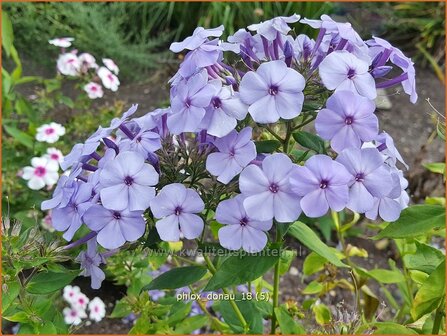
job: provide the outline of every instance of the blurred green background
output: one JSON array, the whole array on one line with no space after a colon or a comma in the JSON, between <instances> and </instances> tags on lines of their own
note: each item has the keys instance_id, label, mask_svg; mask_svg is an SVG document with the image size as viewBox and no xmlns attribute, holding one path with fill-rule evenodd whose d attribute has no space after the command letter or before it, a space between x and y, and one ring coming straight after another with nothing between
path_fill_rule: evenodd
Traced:
<instances>
[{"instance_id":1,"label":"blurred green background","mask_svg":"<svg viewBox=\"0 0 447 336\"><path fill-rule=\"evenodd\" d=\"M54 68L54 58L47 55L56 55L58 50L47 43L48 39L63 36L72 36L76 38L75 45L79 50L101 55L108 55L119 64L124 78L140 78L154 68L173 59L174 55L167 52L167 46L174 40L178 40L190 35L197 25L211 28L224 23L227 35L234 33L239 28L280 15L289 15L296 13L308 18L317 18L324 13L333 15L337 21L348 20L367 37L372 34L386 37L410 54L422 66L431 66L441 77L445 53L444 42L445 35L444 2L380 3L288 2L193 2L154 2L150 3L138 2L114 2L110 3L2 3L3 9L7 11L13 23L16 39L14 43L21 54L42 66ZM304 27L299 33L315 34L315 31Z\"/></svg>"}]
</instances>

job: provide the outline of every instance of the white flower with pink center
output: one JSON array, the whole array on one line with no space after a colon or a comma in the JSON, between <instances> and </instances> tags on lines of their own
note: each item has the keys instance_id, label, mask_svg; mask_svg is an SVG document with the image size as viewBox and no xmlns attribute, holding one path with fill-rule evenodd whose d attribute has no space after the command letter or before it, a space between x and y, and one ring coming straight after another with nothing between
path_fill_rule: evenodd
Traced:
<instances>
[{"instance_id":1,"label":"white flower with pink center","mask_svg":"<svg viewBox=\"0 0 447 336\"><path fill-rule=\"evenodd\" d=\"M50 163L54 165L56 170L60 169L59 168L60 162L61 164L64 159L64 157L61 151L53 147L47 149L47 154L43 157L46 157L50 162Z\"/></svg>"},{"instance_id":2,"label":"white flower with pink center","mask_svg":"<svg viewBox=\"0 0 447 336\"><path fill-rule=\"evenodd\" d=\"M88 306L89 310L89 318L97 322L101 321L105 316L106 314L105 305L103 301L98 297L95 297L89 304Z\"/></svg>"},{"instance_id":3,"label":"white flower with pink center","mask_svg":"<svg viewBox=\"0 0 447 336\"><path fill-rule=\"evenodd\" d=\"M64 75L73 76L78 76L79 72L81 68L81 63L77 55L73 53L66 53L60 55L57 61L57 68L60 73Z\"/></svg>"},{"instance_id":4,"label":"white flower with pink center","mask_svg":"<svg viewBox=\"0 0 447 336\"><path fill-rule=\"evenodd\" d=\"M90 99L102 98L104 93L101 85L93 82L90 82L84 86L84 90L87 94Z\"/></svg>"},{"instance_id":5,"label":"white flower with pink center","mask_svg":"<svg viewBox=\"0 0 447 336\"><path fill-rule=\"evenodd\" d=\"M115 76L110 70L105 67L100 67L97 73L101 80L105 88L109 89L114 92L117 91L120 84L118 77Z\"/></svg>"},{"instance_id":6,"label":"white flower with pink center","mask_svg":"<svg viewBox=\"0 0 447 336\"><path fill-rule=\"evenodd\" d=\"M103 58L105 59L102 59L103 64L111 71L117 75L119 74L119 69L115 62L111 59L107 58Z\"/></svg>"},{"instance_id":7,"label":"white flower with pink center","mask_svg":"<svg viewBox=\"0 0 447 336\"><path fill-rule=\"evenodd\" d=\"M63 297L67 302L71 304L73 302L74 302L77 297L81 292L79 287L78 286L74 286L68 285L64 287L63 292Z\"/></svg>"},{"instance_id":8,"label":"white flower with pink center","mask_svg":"<svg viewBox=\"0 0 447 336\"><path fill-rule=\"evenodd\" d=\"M49 44L59 47L64 48L70 47L72 43L70 42L74 41L74 38L70 37L64 37L60 38L57 38L49 40Z\"/></svg>"},{"instance_id":9,"label":"white flower with pink center","mask_svg":"<svg viewBox=\"0 0 447 336\"><path fill-rule=\"evenodd\" d=\"M81 63L81 67L84 67L88 69L91 68L97 68L98 66L96 63L96 59L91 54L87 53L82 53L79 57L79 62Z\"/></svg>"},{"instance_id":10,"label":"white flower with pink center","mask_svg":"<svg viewBox=\"0 0 447 336\"><path fill-rule=\"evenodd\" d=\"M54 169L54 164L50 163L48 159L44 157L36 157L31 160L31 166L23 167L23 173L22 178L29 181L27 184L30 189L37 190L41 189L45 186L53 186L57 181L59 177L57 170Z\"/></svg>"},{"instance_id":11,"label":"white flower with pink center","mask_svg":"<svg viewBox=\"0 0 447 336\"><path fill-rule=\"evenodd\" d=\"M90 301L88 297L84 294L81 291L71 303L73 307L76 307L83 310L86 310L89 302Z\"/></svg>"},{"instance_id":12,"label":"white flower with pink center","mask_svg":"<svg viewBox=\"0 0 447 336\"><path fill-rule=\"evenodd\" d=\"M85 310L81 309L77 307L67 307L63 309L64 320L66 324L75 325L79 325L82 321L82 319L87 317Z\"/></svg>"},{"instance_id":13,"label":"white flower with pink center","mask_svg":"<svg viewBox=\"0 0 447 336\"><path fill-rule=\"evenodd\" d=\"M55 143L59 138L61 136L65 134L65 128L61 125L57 123L53 122L49 123L51 124L45 124L37 128L36 140L40 142Z\"/></svg>"}]
</instances>

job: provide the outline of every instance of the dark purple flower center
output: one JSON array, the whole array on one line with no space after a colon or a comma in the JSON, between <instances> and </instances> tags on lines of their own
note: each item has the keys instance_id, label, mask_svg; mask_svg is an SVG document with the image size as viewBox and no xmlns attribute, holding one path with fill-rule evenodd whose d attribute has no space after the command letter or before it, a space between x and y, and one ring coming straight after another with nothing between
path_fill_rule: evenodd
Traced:
<instances>
[{"instance_id":1,"label":"dark purple flower center","mask_svg":"<svg viewBox=\"0 0 447 336\"><path fill-rule=\"evenodd\" d=\"M351 125L353 122L354 121L352 116L347 116L345 119L345 124L347 125Z\"/></svg>"},{"instance_id":2,"label":"dark purple flower center","mask_svg":"<svg viewBox=\"0 0 447 336\"><path fill-rule=\"evenodd\" d=\"M363 173L357 173L355 177L355 181L358 182L363 182L363 181L365 177Z\"/></svg>"},{"instance_id":3,"label":"dark purple flower center","mask_svg":"<svg viewBox=\"0 0 447 336\"><path fill-rule=\"evenodd\" d=\"M174 214L177 216L179 216L182 212L182 208L179 206L177 206L174 210Z\"/></svg>"},{"instance_id":4,"label":"dark purple flower center","mask_svg":"<svg viewBox=\"0 0 447 336\"><path fill-rule=\"evenodd\" d=\"M132 177L128 176L126 176L124 180L124 183L128 186L132 185L134 181Z\"/></svg>"},{"instance_id":5,"label":"dark purple flower center","mask_svg":"<svg viewBox=\"0 0 447 336\"><path fill-rule=\"evenodd\" d=\"M329 185L329 181L325 180L321 180L320 183L320 188L322 189L326 189Z\"/></svg>"},{"instance_id":6,"label":"dark purple flower center","mask_svg":"<svg viewBox=\"0 0 447 336\"><path fill-rule=\"evenodd\" d=\"M137 141L138 143L142 141L142 137L141 136L137 136L139 137L136 137L135 141L136 139L136 143Z\"/></svg>"},{"instance_id":7,"label":"dark purple flower center","mask_svg":"<svg viewBox=\"0 0 447 336\"><path fill-rule=\"evenodd\" d=\"M268 93L273 96L276 96L274 95L278 94L279 90L278 86L274 85L271 85L269 89L268 88Z\"/></svg>"},{"instance_id":8,"label":"dark purple flower center","mask_svg":"<svg viewBox=\"0 0 447 336\"><path fill-rule=\"evenodd\" d=\"M189 98L188 97L185 101L185 105L188 109L191 105L191 99Z\"/></svg>"},{"instance_id":9,"label":"dark purple flower center","mask_svg":"<svg viewBox=\"0 0 447 336\"><path fill-rule=\"evenodd\" d=\"M277 193L279 190L279 186L277 184L273 183L269 186L269 190L273 193Z\"/></svg>"},{"instance_id":10,"label":"dark purple flower center","mask_svg":"<svg viewBox=\"0 0 447 336\"><path fill-rule=\"evenodd\" d=\"M235 155L235 150L236 149L232 148L228 151L230 152L228 153L230 157L234 157Z\"/></svg>"},{"instance_id":11,"label":"dark purple flower center","mask_svg":"<svg viewBox=\"0 0 447 336\"><path fill-rule=\"evenodd\" d=\"M222 102L220 98L218 97L214 97L211 102L214 108L216 109L221 107L222 106Z\"/></svg>"},{"instance_id":12,"label":"dark purple flower center","mask_svg":"<svg viewBox=\"0 0 447 336\"><path fill-rule=\"evenodd\" d=\"M114 212L113 213L113 218L117 220L121 219L121 213L116 211Z\"/></svg>"},{"instance_id":13,"label":"dark purple flower center","mask_svg":"<svg viewBox=\"0 0 447 336\"><path fill-rule=\"evenodd\" d=\"M245 226L247 225L249 221L247 217L242 217L244 218L240 219L240 225L244 227Z\"/></svg>"},{"instance_id":14,"label":"dark purple flower center","mask_svg":"<svg viewBox=\"0 0 447 336\"><path fill-rule=\"evenodd\" d=\"M356 74L355 70L351 68L348 70L347 77L350 79L352 79Z\"/></svg>"}]
</instances>

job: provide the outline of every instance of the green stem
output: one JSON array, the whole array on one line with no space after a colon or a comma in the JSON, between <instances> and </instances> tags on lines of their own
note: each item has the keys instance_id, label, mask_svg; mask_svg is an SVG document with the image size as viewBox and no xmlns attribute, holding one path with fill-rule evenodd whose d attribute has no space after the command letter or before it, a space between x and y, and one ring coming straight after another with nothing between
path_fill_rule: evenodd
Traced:
<instances>
[{"instance_id":1,"label":"green stem","mask_svg":"<svg viewBox=\"0 0 447 336\"><path fill-rule=\"evenodd\" d=\"M442 300L439 307L437 309L435 314L435 318L433 324L432 334L435 335L439 334L440 329L443 316L444 316L445 308L444 299L442 299Z\"/></svg>"},{"instance_id":2,"label":"green stem","mask_svg":"<svg viewBox=\"0 0 447 336\"><path fill-rule=\"evenodd\" d=\"M293 131L298 130L305 126L306 125L310 123L317 118L315 117L311 117L311 118L296 126L291 130Z\"/></svg>"},{"instance_id":3,"label":"green stem","mask_svg":"<svg viewBox=\"0 0 447 336\"><path fill-rule=\"evenodd\" d=\"M261 127L263 127L272 135L279 141L280 141L282 144L284 140L274 131L267 125L263 126Z\"/></svg>"},{"instance_id":4,"label":"green stem","mask_svg":"<svg viewBox=\"0 0 447 336\"><path fill-rule=\"evenodd\" d=\"M275 266L274 273L273 297L272 317L271 326L271 334L276 334L277 320L275 313L275 308L278 307L279 301L279 297L280 269L280 262L279 259ZM281 242L282 238L277 225L276 238L276 243Z\"/></svg>"},{"instance_id":5,"label":"green stem","mask_svg":"<svg viewBox=\"0 0 447 336\"><path fill-rule=\"evenodd\" d=\"M234 301L235 300L229 300L229 302L234 311L242 326L244 330L244 334L248 333L249 327L245 319L240 310ZM216 273L216 269L209 256L204 254L204 258L208 268L213 275ZM230 293L226 288L222 288L223 292L227 295L231 294Z\"/></svg>"},{"instance_id":6,"label":"green stem","mask_svg":"<svg viewBox=\"0 0 447 336\"><path fill-rule=\"evenodd\" d=\"M283 150L287 155L289 148L289 142L292 135L293 129L292 121L288 121L286 124L286 134L285 138L283 142Z\"/></svg>"}]
</instances>

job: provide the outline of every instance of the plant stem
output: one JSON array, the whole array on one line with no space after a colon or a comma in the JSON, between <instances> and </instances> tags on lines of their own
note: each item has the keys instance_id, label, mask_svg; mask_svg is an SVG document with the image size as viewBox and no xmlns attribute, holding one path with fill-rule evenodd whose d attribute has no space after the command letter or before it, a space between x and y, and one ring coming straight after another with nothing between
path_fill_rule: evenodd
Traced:
<instances>
[{"instance_id":1,"label":"plant stem","mask_svg":"<svg viewBox=\"0 0 447 336\"><path fill-rule=\"evenodd\" d=\"M446 300L442 299L440 305L437 309L436 311L434 320L433 325L432 334L435 335L439 334L439 332L443 316L444 316L445 308L445 301Z\"/></svg>"},{"instance_id":2,"label":"plant stem","mask_svg":"<svg viewBox=\"0 0 447 336\"><path fill-rule=\"evenodd\" d=\"M241 324L244 330L244 334L248 332L249 327L246 321L239 308L234 301L235 300L229 300L229 302ZM216 273L216 269L214 265L208 255L204 254L204 258L206 262L208 268L213 275ZM228 289L224 288L222 288L223 292L227 295L229 295L229 293Z\"/></svg>"},{"instance_id":3,"label":"plant stem","mask_svg":"<svg viewBox=\"0 0 447 336\"><path fill-rule=\"evenodd\" d=\"M274 131L272 130L270 126L267 125L262 127L266 128L265 129L279 141L280 141L282 144L284 140Z\"/></svg>"},{"instance_id":4,"label":"plant stem","mask_svg":"<svg viewBox=\"0 0 447 336\"><path fill-rule=\"evenodd\" d=\"M220 331L224 331L225 326L219 319L211 314L206 307L206 305L199 299L195 300L201 309L210 319L212 321L218 326L221 328ZM179 259L183 261L184 261L188 260L177 256L175 256L174 261L177 267L180 266L180 265L177 259ZM197 293L192 286L193 285L188 286L192 294L196 297L197 297Z\"/></svg>"},{"instance_id":5,"label":"plant stem","mask_svg":"<svg viewBox=\"0 0 447 336\"><path fill-rule=\"evenodd\" d=\"M279 259L275 266L274 273L273 302L272 313L271 330L271 334L275 334L276 333L276 329L277 321L275 313L275 308L278 307L279 300L279 296L280 270L280 261ZM276 243L281 242L282 238L277 225L276 238Z\"/></svg>"},{"instance_id":6,"label":"plant stem","mask_svg":"<svg viewBox=\"0 0 447 336\"><path fill-rule=\"evenodd\" d=\"M289 149L289 142L292 135L293 129L292 121L288 121L286 124L286 134L285 138L283 142L283 150L285 154L287 154Z\"/></svg>"}]
</instances>

